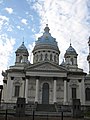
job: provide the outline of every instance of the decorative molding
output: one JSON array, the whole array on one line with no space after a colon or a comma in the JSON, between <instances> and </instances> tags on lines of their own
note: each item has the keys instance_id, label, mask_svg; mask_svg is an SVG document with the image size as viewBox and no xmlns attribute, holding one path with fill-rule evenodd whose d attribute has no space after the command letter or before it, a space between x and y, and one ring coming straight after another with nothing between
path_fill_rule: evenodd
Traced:
<instances>
[{"instance_id":1,"label":"decorative molding","mask_svg":"<svg viewBox=\"0 0 90 120\"><path fill-rule=\"evenodd\" d=\"M78 80L71 80L70 82L70 86L73 87L78 87L79 85L78 84Z\"/></svg>"},{"instance_id":2,"label":"decorative molding","mask_svg":"<svg viewBox=\"0 0 90 120\"><path fill-rule=\"evenodd\" d=\"M22 78L20 77L15 77L14 80L13 84L15 85L13 86L17 85L21 86L22 84Z\"/></svg>"},{"instance_id":3,"label":"decorative molding","mask_svg":"<svg viewBox=\"0 0 90 120\"><path fill-rule=\"evenodd\" d=\"M41 71L52 71L55 72L53 71L61 72L65 72L66 73L67 72L66 69L65 69L60 66L56 64L50 63L49 61L45 61L42 65L42 63L38 63L35 65L30 66L26 69L32 71L38 71L36 70Z\"/></svg>"},{"instance_id":4,"label":"decorative molding","mask_svg":"<svg viewBox=\"0 0 90 120\"><path fill-rule=\"evenodd\" d=\"M88 85L89 84L85 85L85 89L88 88L90 88L90 84Z\"/></svg>"}]
</instances>

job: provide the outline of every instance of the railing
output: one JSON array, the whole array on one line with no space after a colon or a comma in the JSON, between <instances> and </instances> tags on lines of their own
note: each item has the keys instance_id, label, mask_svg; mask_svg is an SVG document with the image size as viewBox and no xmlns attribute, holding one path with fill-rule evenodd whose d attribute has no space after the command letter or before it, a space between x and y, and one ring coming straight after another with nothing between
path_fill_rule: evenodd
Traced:
<instances>
[{"instance_id":1,"label":"railing","mask_svg":"<svg viewBox=\"0 0 90 120\"><path fill-rule=\"evenodd\" d=\"M52 113L46 112L44 114L40 112L39 114L39 111L36 111L36 105L33 103L34 104L30 103L28 104L26 104L25 107L25 115L32 116L33 116L34 113L35 115L36 116L40 116L38 115L44 116L44 117L48 115L49 116L62 116L63 113L63 116L72 116L72 114L73 106L71 105L62 105L58 104L56 105L57 109L57 111L53 113L52 111ZM16 113L16 104L14 103L2 103L0 106L0 116L15 115ZM90 114L90 106L80 106L80 110L82 111L83 115L83 116L87 114L86 113Z\"/></svg>"}]
</instances>

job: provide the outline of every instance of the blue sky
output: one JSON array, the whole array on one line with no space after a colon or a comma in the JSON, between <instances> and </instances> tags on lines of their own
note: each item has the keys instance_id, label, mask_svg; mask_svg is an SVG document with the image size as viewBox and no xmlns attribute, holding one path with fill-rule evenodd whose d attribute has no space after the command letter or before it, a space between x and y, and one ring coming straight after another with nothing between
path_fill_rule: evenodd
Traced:
<instances>
[{"instance_id":1,"label":"blue sky","mask_svg":"<svg viewBox=\"0 0 90 120\"><path fill-rule=\"evenodd\" d=\"M35 39L36 41L40 35L41 36L43 32L43 30L46 24L48 24L51 33L53 37L55 37L58 43L59 48L61 52L60 57L60 63L61 63L65 52L68 47L69 47L70 43L70 38L71 40L72 46L75 48L78 54L78 64L80 68L84 69L85 72L88 72L88 65L87 61L88 49L88 43L87 45L89 34L90 36L90 1L88 0L0 0L0 59L0 73L2 72L1 71L6 69L10 67L8 66L14 65L15 59L15 53L16 49L20 46L22 42L24 36L24 42L29 51L30 56L29 57L29 61L32 62L32 52L31 52L35 43ZM2 76L0 75L1 84L2 82Z\"/></svg>"}]
</instances>

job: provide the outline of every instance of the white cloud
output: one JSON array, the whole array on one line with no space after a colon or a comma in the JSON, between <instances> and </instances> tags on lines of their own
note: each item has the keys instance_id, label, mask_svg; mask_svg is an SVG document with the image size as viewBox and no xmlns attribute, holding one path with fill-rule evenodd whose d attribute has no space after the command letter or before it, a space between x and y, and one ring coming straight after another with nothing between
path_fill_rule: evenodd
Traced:
<instances>
[{"instance_id":1,"label":"white cloud","mask_svg":"<svg viewBox=\"0 0 90 120\"><path fill-rule=\"evenodd\" d=\"M9 60L13 51L13 46L15 43L15 39L11 38L7 38L9 37L5 34L1 34L3 35L0 35L0 74L2 71L3 70L7 69L8 63ZM3 77L0 75L0 80L2 80ZM0 81L1 83L0 84L3 82L1 81Z\"/></svg>"},{"instance_id":2,"label":"white cloud","mask_svg":"<svg viewBox=\"0 0 90 120\"><path fill-rule=\"evenodd\" d=\"M19 29L21 29L21 27L19 26L16 27Z\"/></svg>"},{"instance_id":3,"label":"white cloud","mask_svg":"<svg viewBox=\"0 0 90 120\"><path fill-rule=\"evenodd\" d=\"M35 42L32 43L34 44L29 44L28 48L29 46L29 57L30 63L33 63L33 56L32 51L35 45Z\"/></svg>"},{"instance_id":4,"label":"white cloud","mask_svg":"<svg viewBox=\"0 0 90 120\"><path fill-rule=\"evenodd\" d=\"M14 27L15 26L9 25L8 29L6 30L10 32L13 31Z\"/></svg>"},{"instance_id":5,"label":"white cloud","mask_svg":"<svg viewBox=\"0 0 90 120\"><path fill-rule=\"evenodd\" d=\"M13 9L11 8L5 8L6 11L10 14L14 13L13 12Z\"/></svg>"},{"instance_id":6,"label":"white cloud","mask_svg":"<svg viewBox=\"0 0 90 120\"><path fill-rule=\"evenodd\" d=\"M0 15L0 30L5 26L9 24L9 18L8 18L5 16Z\"/></svg>"},{"instance_id":7,"label":"white cloud","mask_svg":"<svg viewBox=\"0 0 90 120\"><path fill-rule=\"evenodd\" d=\"M27 25L27 20L26 19L22 19L21 22L22 23L26 25Z\"/></svg>"},{"instance_id":8,"label":"white cloud","mask_svg":"<svg viewBox=\"0 0 90 120\"><path fill-rule=\"evenodd\" d=\"M1 74L2 70L3 70L7 69L8 63L11 57L11 53L13 52L13 47L15 43L15 39L11 37L7 37L9 36L3 31L6 27L7 32L8 31L12 31L13 26L11 26L9 22L11 22L8 20L10 19L5 16L1 15L0 16L0 84L2 84L2 80L1 82L2 78Z\"/></svg>"},{"instance_id":9,"label":"white cloud","mask_svg":"<svg viewBox=\"0 0 90 120\"><path fill-rule=\"evenodd\" d=\"M87 60L86 60L88 53L88 47L87 45L88 39L90 32L90 25L88 25L87 20L90 16L88 16L87 0L52 0L42 0L38 2L37 1L34 5L33 3L33 8L39 13L41 20L40 33L44 29L45 25L46 24L48 23L53 37L55 37L57 41L61 52L60 57L60 63L63 58L64 54L66 50L69 46L70 42L70 38L72 42L72 45L76 50L79 55L78 54L78 59L79 67L83 68L86 72L88 68L87 64ZM29 2L31 1L29 0L28 0ZM84 51L86 52L83 52Z\"/></svg>"}]
</instances>

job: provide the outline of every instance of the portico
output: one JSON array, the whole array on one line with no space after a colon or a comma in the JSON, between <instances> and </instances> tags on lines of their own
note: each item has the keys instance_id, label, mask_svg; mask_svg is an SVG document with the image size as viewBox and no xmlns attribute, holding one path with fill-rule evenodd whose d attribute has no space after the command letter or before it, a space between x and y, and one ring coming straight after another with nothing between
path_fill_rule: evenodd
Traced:
<instances>
[{"instance_id":1,"label":"portico","mask_svg":"<svg viewBox=\"0 0 90 120\"><path fill-rule=\"evenodd\" d=\"M34 101L35 103L44 104L52 104L57 103L57 84L61 82L63 84L62 81L63 83L63 78L66 78L67 73L65 69L59 68L58 69L57 65L49 63L50 62L46 62L43 64L39 64L39 68L38 66L34 66L32 71L32 67L29 67L26 72L26 76L30 76L28 80L28 81L32 81L31 80L33 76L33 79L34 83L32 83L33 88L35 88L33 92L31 93L31 90L29 93L32 95L30 95L31 97L29 98L32 98L33 95ZM66 97L63 93L63 99L67 100L66 99ZM31 101L33 100L28 98L30 103L30 101ZM63 71L62 72L60 75L59 71ZM68 91L64 91L65 94ZM64 85L63 85L63 88L66 86ZM54 71L52 70L54 67ZM65 90L67 90L67 89L63 89ZM45 66L47 67L42 67ZM28 88L27 86L26 88ZM26 80L27 82L27 79ZM29 82L28 83L29 85Z\"/></svg>"}]
</instances>

